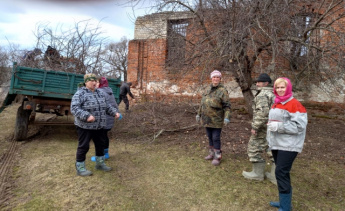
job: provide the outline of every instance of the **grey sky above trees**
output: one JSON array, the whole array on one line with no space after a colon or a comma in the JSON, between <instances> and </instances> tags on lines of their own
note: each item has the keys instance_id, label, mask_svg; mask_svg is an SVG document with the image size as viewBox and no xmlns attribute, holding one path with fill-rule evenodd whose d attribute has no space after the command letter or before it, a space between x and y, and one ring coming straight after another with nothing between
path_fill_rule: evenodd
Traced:
<instances>
[{"instance_id":1,"label":"grey sky above trees","mask_svg":"<svg viewBox=\"0 0 345 211\"><path fill-rule=\"evenodd\" d=\"M64 71L72 71L73 68L78 67L78 72L82 73L89 72L116 77L123 76L126 71L127 62L123 61L124 57L114 56L114 53L109 50L108 46L117 46L121 44L123 47L123 42L133 38L134 30L134 24L136 16L144 15L146 10L148 10L147 3L143 4L133 4L126 0L76 1L70 1L56 0L52 1L28 0L15 0L8 2L2 2L0 9L0 41L1 53L5 54L7 60L1 62L8 65L15 61L23 64L21 60L26 53L36 48L41 49L42 53L36 57L35 63L28 64L34 67L52 69ZM55 48L61 57L58 61L43 56L48 46ZM121 48L123 54L127 55L127 49ZM112 66L116 59L117 59L120 65ZM112 61L106 61L107 56ZM85 40L90 42L81 42L81 40Z\"/></svg>"},{"instance_id":2,"label":"grey sky above trees","mask_svg":"<svg viewBox=\"0 0 345 211\"><path fill-rule=\"evenodd\" d=\"M145 11L149 9L148 3L142 4L132 4L126 0L74 1L55 0L51 1L33 0L14 0L10 1L1 1L0 14L0 45L4 46L10 43L19 45L23 48L31 48L35 44L33 32L38 24L48 24L53 28L62 26L67 28L74 25L74 23L83 20L90 20L95 23L101 22L104 33L108 37L115 42L120 41L123 36L125 36L132 40L134 32L134 24L136 16L144 15Z\"/></svg>"}]
</instances>

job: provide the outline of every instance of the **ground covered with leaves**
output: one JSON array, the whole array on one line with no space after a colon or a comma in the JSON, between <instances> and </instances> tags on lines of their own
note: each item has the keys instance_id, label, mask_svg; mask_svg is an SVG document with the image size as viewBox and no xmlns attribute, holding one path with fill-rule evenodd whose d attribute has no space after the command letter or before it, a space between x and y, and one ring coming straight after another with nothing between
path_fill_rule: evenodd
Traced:
<instances>
[{"instance_id":1,"label":"ground covered with leaves","mask_svg":"<svg viewBox=\"0 0 345 211\"><path fill-rule=\"evenodd\" d=\"M200 140L207 146L207 138L203 127L199 126L195 121L195 117L198 104L192 103L185 104L173 102L164 104L156 103L149 103L136 105L134 110L130 113L126 113L127 116L125 120L127 127L122 127L117 130L112 130L115 136L117 132L125 136L128 134L129 138L141 141L152 139L151 141L165 142L175 145L188 145L190 140ZM337 104L332 104L305 102L305 106L308 112L308 122L306 139L303 152L298 156L313 159L323 159L345 165L345 113L345 106ZM241 100L233 100L232 105L232 116L230 124L223 128L222 133L222 149L225 154L230 154L246 157L247 144L250 136L251 124L251 119L244 107L244 102Z\"/></svg>"},{"instance_id":2,"label":"ground covered with leaves","mask_svg":"<svg viewBox=\"0 0 345 211\"><path fill-rule=\"evenodd\" d=\"M246 155L246 149L250 134L250 126L251 120L241 100L232 100L232 122L222 130L222 141L223 159L220 166L215 167L203 159L207 152L208 143L204 128L195 123L195 117L198 103L183 101L155 102L140 103L131 107L131 112L123 112L124 120L116 121L116 125L111 132L110 159L106 163L114 169L110 172L102 172L94 170L94 163L89 161L94 151L93 144L87 156L86 166L95 173L90 177L83 178L76 176L74 165L77 136L74 127L60 126L31 127L31 138L23 142L13 144L11 127L14 123L15 108L10 107L0 114L0 125L3 129L0 138L0 159L1 169L1 184L0 206L2 210L277 210L268 206L268 201L278 199L277 187L266 180L262 182L248 181L241 176L242 170L249 170L251 166ZM345 205L345 182L342 177L345 173L345 162L344 158L345 146L344 128L345 124L344 108L339 105L334 105L315 103L306 103L309 120L305 145L302 153L298 155L291 172L292 184L294 188L293 203L294 210L342 210ZM267 171L271 168L268 163Z\"/></svg>"}]
</instances>

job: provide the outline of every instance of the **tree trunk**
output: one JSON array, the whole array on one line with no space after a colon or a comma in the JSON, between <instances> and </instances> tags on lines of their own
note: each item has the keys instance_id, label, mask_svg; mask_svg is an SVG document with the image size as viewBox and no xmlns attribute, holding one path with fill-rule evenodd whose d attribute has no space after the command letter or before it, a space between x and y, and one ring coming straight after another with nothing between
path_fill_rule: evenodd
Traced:
<instances>
[{"instance_id":1,"label":"tree trunk","mask_svg":"<svg viewBox=\"0 0 345 211\"><path fill-rule=\"evenodd\" d=\"M250 116L251 119L253 117L252 102L254 97L250 89L245 89L247 90L242 90L242 93L244 97L245 101L246 108Z\"/></svg>"},{"instance_id":2,"label":"tree trunk","mask_svg":"<svg viewBox=\"0 0 345 211\"><path fill-rule=\"evenodd\" d=\"M123 72L124 76L124 82L127 82L127 71L125 71Z\"/></svg>"},{"instance_id":3,"label":"tree trunk","mask_svg":"<svg viewBox=\"0 0 345 211\"><path fill-rule=\"evenodd\" d=\"M253 81L251 77L251 75L253 67L251 64L255 63L254 62L250 62L248 57L244 55L242 59L241 57L241 62L238 64L239 68L237 72L236 71L237 75L236 80L240 87L245 101L246 108L251 118L253 117L252 104L252 102L254 98L251 88Z\"/></svg>"}]
</instances>

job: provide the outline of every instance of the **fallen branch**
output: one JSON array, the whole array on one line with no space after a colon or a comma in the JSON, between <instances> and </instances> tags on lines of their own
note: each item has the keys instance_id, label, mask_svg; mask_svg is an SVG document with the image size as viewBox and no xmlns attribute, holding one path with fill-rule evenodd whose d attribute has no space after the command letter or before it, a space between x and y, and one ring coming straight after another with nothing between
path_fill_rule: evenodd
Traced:
<instances>
[{"instance_id":1,"label":"fallen branch","mask_svg":"<svg viewBox=\"0 0 345 211\"><path fill-rule=\"evenodd\" d=\"M180 128L172 129L168 130L166 129L162 129L155 135L154 136L153 140L154 140L164 132L177 132L183 130L194 129L200 126L198 125L200 124L196 124L192 125Z\"/></svg>"}]
</instances>

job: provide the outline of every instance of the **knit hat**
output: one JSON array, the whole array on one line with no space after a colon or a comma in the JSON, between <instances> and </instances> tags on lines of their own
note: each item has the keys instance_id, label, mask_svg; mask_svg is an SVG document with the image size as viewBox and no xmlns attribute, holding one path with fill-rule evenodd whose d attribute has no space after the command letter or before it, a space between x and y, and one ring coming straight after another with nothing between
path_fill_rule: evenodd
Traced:
<instances>
[{"instance_id":1,"label":"knit hat","mask_svg":"<svg viewBox=\"0 0 345 211\"><path fill-rule=\"evenodd\" d=\"M94 80L96 81L97 80L97 76L95 74L91 73L87 74L85 74L84 77L84 81L85 83L89 81Z\"/></svg>"},{"instance_id":2,"label":"knit hat","mask_svg":"<svg viewBox=\"0 0 345 211\"><path fill-rule=\"evenodd\" d=\"M211 79L216 76L220 77L221 79L222 75L221 72L217 70L214 70L213 73L212 71L210 75Z\"/></svg>"},{"instance_id":3,"label":"knit hat","mask_svg":"<svg viewBox=\"0 0 345 211\"><path fill-rule=\"evenodd\" d=\"M269 75L265 73L261 73L263 74L260 74L258 78L257 77L256 82L267 82L271 83L272 81Z\"/></svg>"},{"instance_id":4,"label":"knit hat","mask_svg":"<svg viewBox=\"0 0 345 211\"><path fill-rule=\"evenodd\" d=\"M110 86L108 84L108 83L107 79L105 77L101 77L99 81L99 88L106 87Z\"/></svg>"}]
</instances>

